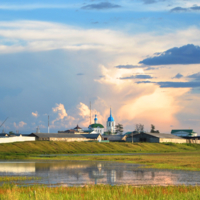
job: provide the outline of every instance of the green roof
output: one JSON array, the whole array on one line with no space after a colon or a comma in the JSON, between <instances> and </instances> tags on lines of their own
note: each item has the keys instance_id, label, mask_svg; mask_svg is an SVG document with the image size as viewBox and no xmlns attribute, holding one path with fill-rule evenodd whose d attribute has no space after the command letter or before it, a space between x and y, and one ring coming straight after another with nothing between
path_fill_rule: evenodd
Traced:
<instances>
[{"instance_id":1,"label":"green roof","mask_svg":"<svg viewBox=\"0 0 200 200\"><path fill-rule=\"evenodd\" d=\"M88 127L91 128L103 128L105 127L101 124L92 124Z\"/></svg>"},{"instance_id":2,"label":"green roof","mask_svg":"<svg viewBox=\"0 0 200 200\"><path fill-rule=\"evenodd\" d=\"M127 132L123 135L128 135L134 132Z\"/></svg>"},{"instance_id":3,"label":"green roof","mask_svg":"<svg viewBox=\"0 0 200 200\"><path fill-rule=\"evenodd\" d=\"M175 129L177 130L173 130L172 129L171 134L176 133L182 131L187 132L189 134L194 133L193 130L194 129Z\"/></svg>"}]
</instances>

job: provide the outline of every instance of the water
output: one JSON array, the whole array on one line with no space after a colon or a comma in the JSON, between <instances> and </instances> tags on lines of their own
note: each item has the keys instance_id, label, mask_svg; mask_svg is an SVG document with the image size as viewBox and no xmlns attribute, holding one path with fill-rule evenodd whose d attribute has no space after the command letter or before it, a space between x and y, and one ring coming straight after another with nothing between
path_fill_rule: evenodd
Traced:
<instances>
[{"instance_id":1,"label":"water","mask_svg":"<svg viewBox=\"0 0 200 200\"><path fill-rule=\"evenodd\" d=\"M151 169L147 169L141 168L141 165L133 164L122 163L102 161L8 161L0 162L0 176L29 176L42 177L38 180L32 180L16 182L18 184L26 185L37 184L45 184L53 186L60 185L64 186L68 186L92 184L102 184L119 185L123 184L136 185L178 185L182 184L189 185L200 185L200 172L187 171L169 170Z\"/></svg>"}]
</instances>

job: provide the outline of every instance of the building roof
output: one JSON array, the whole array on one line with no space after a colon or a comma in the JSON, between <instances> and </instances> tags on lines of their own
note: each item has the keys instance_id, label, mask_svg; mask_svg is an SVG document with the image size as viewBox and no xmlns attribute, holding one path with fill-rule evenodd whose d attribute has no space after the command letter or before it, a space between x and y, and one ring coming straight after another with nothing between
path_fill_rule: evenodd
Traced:
<instances>
[{"instance_id":1,"label":"building roof","mask_svg":"<svg viewBox=\"0 0 200 200\"><path fill-rule=\"evenodd\" d=\"M179 132L187 132L189 134L194 133L193 130L194 129L173 129L171 132L171 134Z\"/></svg>"},{"instance_id":2,"label":"building roof","mask_svg":"<svg viewBox=\"0 0 200 200\"><path fill-rule=\"evenodd\" d=\"M97 124L99 123L95 124L92 124L88 127L91 128L103 128L105 127L101 124Z\"/></svg>"},{"instance_id":3,"label":"building roof","mask_svg":"<svg viewBox=\"0 0 200 200\"><path fill-rule=\"evenodd\" d=\"M40 138L84 138L93 139L97 139L100 134L64 134L60 133L62 134L54 133L32 133L28 136L32 136Z\"/></svg>"},{"instance_id":4,"label":"building roof","mask_svg":"<svg viewBox=\"0 0 200 200\"><path fill-rule=\"evenodd\" d=\"M110 108L110 115L107 121L110 122L114 122L114 118L112 116L112 112Z\"/></svg>"},{"instance_id":5,"label":"building roof","mask_svg":"<svg viewBox=\"0 0 200 200\"><path fill-rule=\"evenodd\" d=\"M74 129L83 129L81 128L77 125Z\"/></svg>"},{"instance_id":6,"label":"building roof","mask_svg":"<svg viewBox=\"0 0 200 200\"><path fill-rule=\"evenodd\" d=\"M182 138L171 134L157 133L140 133L143 134L150 135L154 137L161 138L165 138L178 139L184 139ZM138 133L137 135L139 135Z\"/></svg>"},{"instance_id":7,"label":"building roof","mask_svg":"<svg viewBox=\"0 0 200 200\"><path fill-rule=\"evenodd\" d=\"M120 141L125 137L127 136L123 135L102 135L102 138L106 138L110 141Z\"/></svg>"}]
</instances>

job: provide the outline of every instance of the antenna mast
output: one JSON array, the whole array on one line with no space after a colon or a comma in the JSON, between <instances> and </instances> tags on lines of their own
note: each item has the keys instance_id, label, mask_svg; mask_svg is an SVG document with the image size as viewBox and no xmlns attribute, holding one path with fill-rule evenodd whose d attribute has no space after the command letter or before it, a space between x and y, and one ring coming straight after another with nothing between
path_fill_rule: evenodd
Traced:
<instances>
[{"instance_id":1,"label":"antenna mast","mask_svg":"<svg viewBox=\"0 0 200 200\"><path fill-rule=\"evenodd\" d=\"M91 124L91 100L90 102L90 126Z\"/></svg>"},{"instance_id":2,"label":"antenna mast","mask_svg":"<svg viewBox=\"0 0 200 200\"><path fill-rule=\"evenodd\" d=\"M48 134L49 132L49 114L48 116Z\"/></svg>"}]
</instances>

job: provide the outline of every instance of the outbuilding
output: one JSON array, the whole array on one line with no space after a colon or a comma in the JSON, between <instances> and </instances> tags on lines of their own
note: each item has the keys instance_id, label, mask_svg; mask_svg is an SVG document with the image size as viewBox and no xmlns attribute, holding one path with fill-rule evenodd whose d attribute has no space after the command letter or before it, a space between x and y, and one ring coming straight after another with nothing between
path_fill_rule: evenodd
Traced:
<instances>
[{"instance_id":1,"label":"outbuilding","mask_svg":"<svg viewBox=\"0 0 200 200\"><path fill-rule=\"evenodd\" d=\"M77 142L86 141L101 141L102 138L100 134L66 134L50 133L33 133L28 136L34 137L37 139L35 140L44 141L61 141L70 142L79 141Z\"/></svg>"},{"instance_id":2,"label":"outbuilding","mask_svg":"<svg viewBox=\"0 0 200 200\"><path fill-rule=\"evenodd\" d=\"M125 135L102 135L102 140L105 140L103 141L107 140L111 142L125 142L126 141L126 137L128 136Z\"/></svg>"},{"instance_id":3,"label":"outbuilding","mask_svg":"<svg viewBox=\"0 0 200 200\"><path fill-rule=\"evenodd\" d=\"M133 142L141 142L158 143L170 142L175 143L186 143L186 139L170 134L156 133L139 133L132 136L133 137L128 137L126 141L131 142L133 138Z\"/></svg>"}]
</instances>

